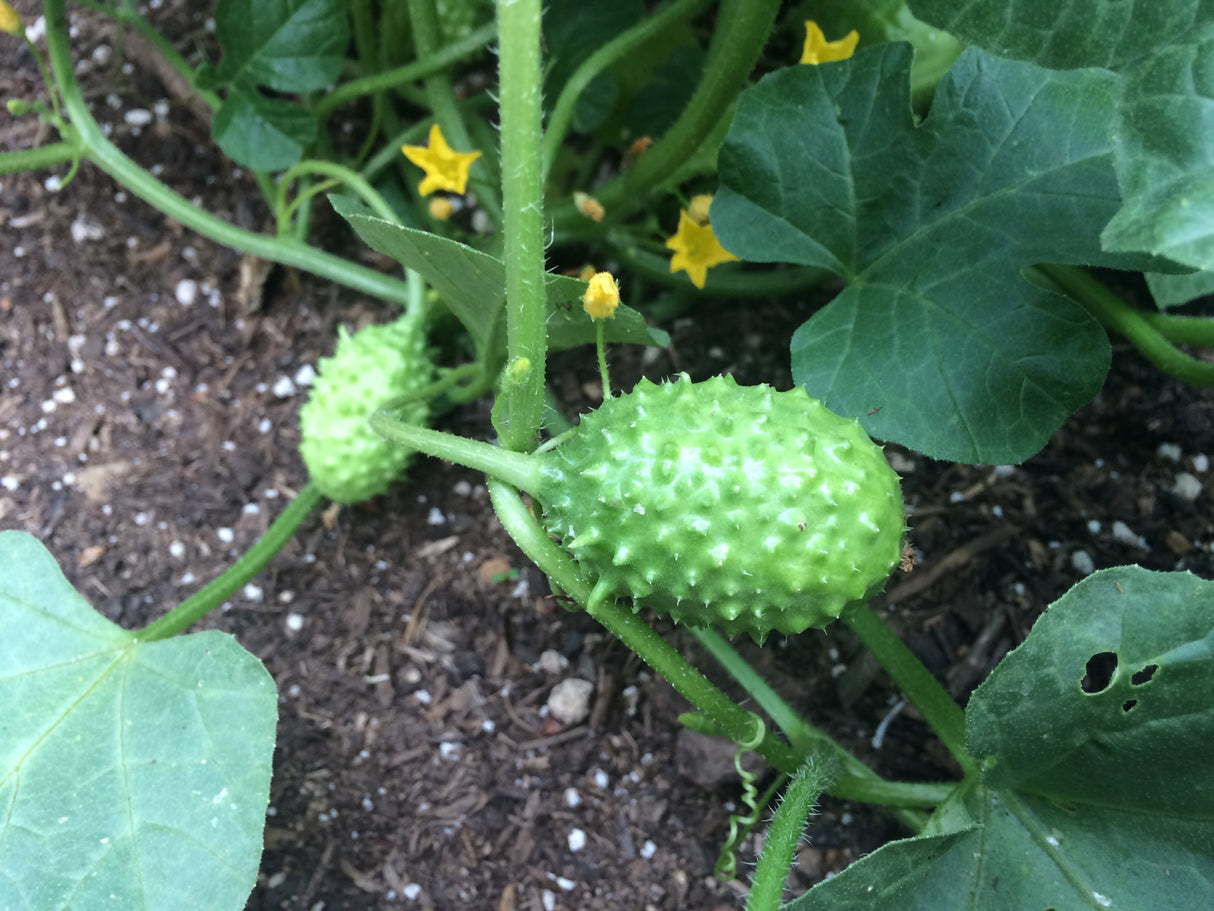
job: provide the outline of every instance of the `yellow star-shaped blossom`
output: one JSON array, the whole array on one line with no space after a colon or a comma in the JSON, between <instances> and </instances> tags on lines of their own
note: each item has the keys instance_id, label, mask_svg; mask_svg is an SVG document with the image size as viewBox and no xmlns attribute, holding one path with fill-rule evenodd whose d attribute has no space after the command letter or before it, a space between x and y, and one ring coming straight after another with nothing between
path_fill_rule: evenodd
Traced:
<instances>
[{"instance_id":1,"label":"yellow star-shaped blossom","mask_svg":"<svg viewBox=\"0 0 1214 911\"><path fill-rule=\"evenodd\" d=\"M723 248L716 237L710 224L706 222L700 224L686 211L681 211L678 232L666 241L665 246L674 251L669 267L672 273L681 269L687 272L692 283L698 288L704 288L708 269L720 264L739 260L736 256Z\"/></svg>"},{"instance_id":2,"label":"yellow star-shaped blossom","mask_svg":"<svg viewBox=\"0 0 1214 911\"><path fill-rule=\"evenodd\" d=\"M831 42L826 41L824 34L814 20L805 21L806 36L800 63L814 65L847 59L853 55L859 39L858 32L853 29L844 38Z\"/></svg>"},{"instance_id":3,"label":"yellow star-shaped blossom","mask_svg":"<svg viewBox=\"0 0 1214 911\"><path fill-rule=\"evenodd\" d=\"M403 145L402 152L413 163L425 170L425 176L418 186L419 195L425 196L437 190L444 190L463 194L466 188L470 167L482 154L479 150L467 153L454 151L448 144L437 123L431 126L428 139L428 147Z\"/></svg>"}]
</instances>

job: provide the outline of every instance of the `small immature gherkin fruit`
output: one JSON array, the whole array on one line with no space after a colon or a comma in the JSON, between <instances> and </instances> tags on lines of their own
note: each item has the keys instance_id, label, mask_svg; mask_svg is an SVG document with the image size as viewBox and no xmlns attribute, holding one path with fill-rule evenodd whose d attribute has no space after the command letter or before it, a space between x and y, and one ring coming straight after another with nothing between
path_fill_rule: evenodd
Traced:
<instances>
[{"instance_id":1,"label":"small immature gherkin fruit","mask_svg":"<svg viewBox=\"0 0 1214 911\"><path fill-rule=\"evenodd\" d=\"M544 522L576 559L614 591L691 626L715 626L732 636L744 631L760 642L772 630L789 634L828 624L850 604L866 599L879 590L900 560L906 517L897 476L857 422L834 414L799 388L783 393L766 386L742 387L727 375L692 384L685 376L680 381L657 385L644 380L629 394L609 399L554 448L541 454L537 494L544 507Z\"/></svg>"},{"instance_id":2,"label":"small immature gherkin fruit","mask_svg":"<svg viewBox=\"0 0 1214 911\"><path fill-rule=\"evenodd\" d=\"M301 441L300 451L313 481L327 497L339 503L355 503L381 494L403 473L413 454L412 450L389 442L374 432L369 423L370 416L385 402L421 389L432 381L434 370L425 335L425 314L419 307L390 324L367 327L352 335L341 326L334 356L321 358L308 401L300 410ZM405 405L398 412L402 419L424 426L430 413L427 401L418 400Z\"/></svg>"}]
</instances>

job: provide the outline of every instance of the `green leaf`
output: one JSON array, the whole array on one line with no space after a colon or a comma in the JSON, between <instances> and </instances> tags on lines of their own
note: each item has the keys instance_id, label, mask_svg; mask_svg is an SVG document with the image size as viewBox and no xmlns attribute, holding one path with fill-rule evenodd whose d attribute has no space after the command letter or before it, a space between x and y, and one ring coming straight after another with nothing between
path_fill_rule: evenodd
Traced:
<instances>
[{"instance_id":1,"label":"green leaf","mask_svg":"<svg viewBox=\"0 0 1214 911\"><path fill-rule=\"evenodd\" d=\"M975 462L1019 462L1038 451L1067 416L1098 392L1110 359L1105 331L1076 303L1026 282L1021 271L1037 261L1141 268L1148 260L1103 253L1098 234L1120 202L1107 135L1114 76L1100 69L1058 73L967 50L940 84L929 118L916 127L907 95L911 50L902 43L863 49L847 62L778 70L744 93L720 155L721 187L712 206L712 224L724 247L753 262L791 262L831 269L847 280L847 290L798 329L792 341L793 378L838 413L860 417L872 436L905 444L935 458Z\"/></svg>"},{"instance_id":2,"label":"green leaf","mask_svg":"<svg viewBox=\"0 0 1214 911\"><path fill-rule=\"evenodd\" d=\"M1119 0L955 0L907 0L915 16L989 52L1058 69L1098 66L1113 68L1142 57L1179 38L1195 26L1214 18L1214 4L1208 0L1151 0L1147 2L1126 2Z\"/></svg>"},{"instance_id":3,"label":"green leaf","mask_svg":"<svg viewBox=\"0 0 1214 911\"><path fill-rule=\"evenodd\" d=\"M147 908L241 909L256 880L269 790L277 708L275 685L260 662L225 634L213 631L144 644L94 611L67 582L50 554L29 534L0 531L0 890L6 910Z\"/></svg>"},{"instance_id":4,"label":"green leaf","mask_svg":"<svg viewBox=\"0 0 1214 911\"><path fill-rule=\"evenodd\" d=\"M1188 32L1182 41L1127 69L1120 83L1114 139L1114 151L1125 204L1104 230L1106 248L1121 251L1146 251L1198 269L1214 270L1214 107L1214 22Z\"/></svg>"},{"instance_id":5,"label":"green leaf","mask_svg":"<svg viewBox=\"0 0 1214 911\"><path fill-rule=\"evenodd\" d=\"M419 273L435 290L481 348L491 338L495 322L503 317L505 298L505 268L501 260L466 245L431 233L399 226L373 215L361 202L348 196L329 196L334 207L368 246ZM579 307L566 306L584 295L587 283L567 276L547 274L546 293L549 312L549 347L555 350L595 341L594 324ZM640 314L622 305L605 329L608 341L664 346L670 343L666 333L649 329Z\"/></svg>"},{"instance_id":6,"label":"green leaf","mask_svg":"<svg viewBox=\"0 0 1214 911\"><path fill-rule=\"evenodd\" d=\"M225 54L216 71L216 77L222 81L265 85L279 92L296 93L322 89L334 82L341 72L348 36L345 4L339 0L220 0L215 13L216 34Z\"/></svg>"},{"instance_id":7,"label":"green leaf","mask_svg":"<svg viewBox=\"0 0 1214 911\"><path fill-rule=\"evenodd\" d=\"M299 162L316 137L317 125L315 117L307 110L288 101L267 98L250 86L235 85L230 88L229 96L217 110L212 121L212 137L228 156L241 165L255 171L281 171Z\"/></svg>"},{"instance_id":8,"label":"green leaf","mask_svg":"<svg viewBox=\"0 0 1214 911\"><path fill-rule=\"evenodd\" d=\"M1021 646L1009 654L971 697L967 711L969 749L983 766L983 784L965 801L973 825L957 832L891 843L786 907L799 911L828 908L832 911L942 911L986 909L1214 908L1214 781L1209 774L1209 744L1214 741L1214 584L1185 573L1157 573L1137 567L1121 567L1092 574L1049 607Z\"/></svg>"},{"instance_id":9,"label":"green leaf","mask_svg":"<svg viewBox=\"0 0 1214 911\"><path fill-rule=\"evenodd\" d=\"M1149 288L1157 306L1162 309L1183 305L1203 296L1214 294L1214 271L1200 271L1192 273L1179 275L1160 273L1147 273L1145 277Z\"/></svg>"}]
</instances>

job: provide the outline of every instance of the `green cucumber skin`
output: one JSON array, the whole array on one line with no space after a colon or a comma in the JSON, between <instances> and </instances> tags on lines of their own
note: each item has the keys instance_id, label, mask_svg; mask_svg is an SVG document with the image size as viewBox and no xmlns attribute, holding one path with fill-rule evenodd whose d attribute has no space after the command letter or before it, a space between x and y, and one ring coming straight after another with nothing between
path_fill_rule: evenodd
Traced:
<instances>
[{"instance_id":1,"label":"green cucumber skin","mask_svg":"<svg viewBox=\"0 0 1214 911\"><path fill-rule=\"evenodd\" d=\"M423 389L433 380L434 366L426 341L424 312L409 312L390 324L369 326L352 335L341 326L334 355L319 359L318 372L305 405L300 409L301 453L312 479L326 496L344 505L363 501L385 493L393 481L402 476L413 455L413 450L387 441L372 430L368 419L383 402ZM425 426L430 410L426 401L414 401L402 407L398 413L403 421Z\"/></svg>"},{"instance_id":2,"label":"green cucumber skin","mask_svg":"<svg viewBox=\"0 0 1214 911\"><path fill-rule=\"evenodd\" d=\"M570 437L541 455L539 498L544 507L544 524L582 564L616 591L690 626L715 626L731 636L745 631L760 642L771 630L789 634L828 624L850 604L866 599L880 589L901 558L906 517L897 476L856 420L841 418L799 389L781 393L767 386L740 386L728 375L693 384L683 375L680 381L658 384L643 380L631 393L607 400L599 409L585 416Z\"/></svg>"}]
</instances>

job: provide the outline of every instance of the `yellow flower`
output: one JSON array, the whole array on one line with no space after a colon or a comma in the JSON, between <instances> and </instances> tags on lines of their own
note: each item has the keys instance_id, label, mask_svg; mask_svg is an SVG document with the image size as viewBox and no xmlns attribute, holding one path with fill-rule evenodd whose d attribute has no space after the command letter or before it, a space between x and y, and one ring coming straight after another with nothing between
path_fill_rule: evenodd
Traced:
<instances>
[{"instance_id":1,"label":"yellow flower","mask_svg":"<svg viewBox=\"0 0 1214 911\"><path fill-rule=\"evenodd\" d=\"M19 16L13 8L4 0L0 0L0 31L15 35L21 34L22 24Z\"/></svg>"},{"instance_id":2,"label":"yellow flower","mask_svg":"<svg viewBox=\"0 0 1214 911\"><path fill-rule=\"evenodd\" d=\"M811 20L805 22L806 33L801 63L814 65L847 59L853 55L859 39L858 32L853 29L844 38L831 42L826 42L824 34L816 23Z\"/></svg>"},{"instance_id":3,"label":"yellow flower","mask_svg":"<svg viewBox=\"0 0 1214 911\"><path fill-rule=\"evenodd\" d=\"M693 284L698 288L704 288L708 269L725 262L738 261L737 257L722 247L707 219L707 205L702 197L696 197L691 204L694 215L687 211L681 211L677 233L667 240L665 246L674 251L669 267L672 273L681 269L687 272ZM696 223L699 216L704 218L704 223ZM708 203L712 197L706 197Z\"/></svg>"},{"instance_id":4,"label":"yellow flower","mask_svg":"<svg viewBox=\"0 0 1214 911\"><path fill-rule=\"evenodd\" d=\"M444 196L437 196L430 200L428 207L431 217L439 221L448 221L454 212L454 205L448 197Z\"/></svg>"},{"instance_id":5,"label":"yellow flower","mask_svg":"<svg viewBox=\"0 0 1214 911\"><path fill-rule=\"evenodd\" d=\"M584 311L594 319L604 319L613 317L620 301L620 295L616 281L610 272L597 272L590 278L588 287L583 298Z\"/></svg>"},{"instance_id":6,"label":"yellow flower","mask_svg":"<svg viewBox=\"0 0 1214 911\"><path fill-rule=\"evenodd\" d=\"M410 161L423 169L426 175L419 185L419 195L426 196L438 189L464 194L471 164L483 154L479 150L465 153L452 150L443 136L439 124L433 124L429 132L428 147L403 145L402 152Z\"/></svg>"}]
</instances>

